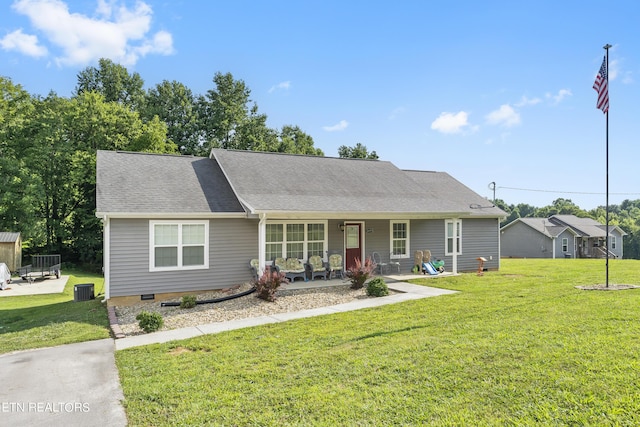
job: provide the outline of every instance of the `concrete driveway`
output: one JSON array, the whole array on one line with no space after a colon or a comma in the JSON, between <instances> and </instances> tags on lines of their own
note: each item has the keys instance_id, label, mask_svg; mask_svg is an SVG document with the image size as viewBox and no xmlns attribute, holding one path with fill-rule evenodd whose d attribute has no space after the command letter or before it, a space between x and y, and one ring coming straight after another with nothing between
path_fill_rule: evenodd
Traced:
<instances>
[{"instance_id":1,"label":"concrete driveway","mask_svg":"<svg viewBox=\"0 0 640 427\"><path fill-rule=\"evenodd\" d=\"M10 426L101 426L126 426L127 422L125 413L121 403L123 396L115 363L113 339L99 340L47 348L16 352L0 356L0 424Z\"/></svg>"}]
</instances>

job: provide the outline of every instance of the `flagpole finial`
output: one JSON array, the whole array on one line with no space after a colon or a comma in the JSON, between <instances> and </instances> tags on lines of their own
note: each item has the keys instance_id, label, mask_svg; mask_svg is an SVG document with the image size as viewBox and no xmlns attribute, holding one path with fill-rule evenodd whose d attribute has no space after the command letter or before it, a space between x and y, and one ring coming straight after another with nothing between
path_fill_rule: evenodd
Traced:
<instances>
[{"instance_id":1,"label":"flagpole finial","mask_svg":"<svg viewBox=\"0 0 640 427\"><path fill-rule=\"evenodd\" d=\"M609 44L607 44L604 46L602 47L607 50L613 46Z\"/></svg>"}]
</instances>

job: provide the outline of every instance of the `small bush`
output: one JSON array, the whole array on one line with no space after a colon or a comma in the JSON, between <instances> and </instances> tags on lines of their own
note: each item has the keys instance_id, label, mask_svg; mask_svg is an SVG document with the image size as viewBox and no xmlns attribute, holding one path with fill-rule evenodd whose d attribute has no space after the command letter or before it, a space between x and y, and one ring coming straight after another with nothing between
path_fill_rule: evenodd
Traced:
<instances>
[{"instance_id":1,"label":"small bush","mask_svg":"<svg viewBox=\"0 0 640 427\"><path fill-rule=\"evenodd\" d=\"M163 325L163 318L159 313L153 312L141 311L135 318L139 321L139 325L142 330L147 333L156 331L160 329Z\"/></svg>"},{"instance_id":2,"label":"small bush","mask_svg":"<svg viewBox=\"0 0 640 427\"><path fill-rule=\"evenodd\" d=\"M366 286L366 291L367 295L376 297L380 297L389 295L389 290L387 285L382 277L376 277L369 281Z\"/></svg>"},{"instance_id":3,"label":"small bush","mask_svg":"<svg viewBox=\"0 0 640 427\"><path fill-rule=\"evenodd\" d=\"M262 275L256 280L254 278L253 285L256 287L257 297L272 302L276 300L275 293L282 283L288 283L285 274L276 270L271 270L271 268L267 267Z\"/></svg>"},{"instance_id":4,"label":"small bush","mask_svg":"<svg viewBox=\"0 0 640 427\"><path fill-rule=\"evenodd\" d=\"M194 308L196 305L196 296L194 295L184 295L181 300L180 305L180 307L185 309Z\"/></svg>"},{"instance_id":5,"label":"small bush","mask_svg":"<svg viewBox=\"0 0 640 427\"><path fill-rule=\"evenodd\" d=\"M376 265L369 256L363 264L359 258L356 258L353 266L347 269L346 274L351 282L351 289L361 289L368 278L371 277L376 267Z\"/></svg>"}]
</instances>

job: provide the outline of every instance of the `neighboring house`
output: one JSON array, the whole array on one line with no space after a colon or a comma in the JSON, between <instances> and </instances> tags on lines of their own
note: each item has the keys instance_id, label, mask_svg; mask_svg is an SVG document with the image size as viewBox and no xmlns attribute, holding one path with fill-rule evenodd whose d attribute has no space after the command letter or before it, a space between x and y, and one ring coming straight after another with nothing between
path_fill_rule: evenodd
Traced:
<instances>
[{"instance_id":1,"label":"neighboring house","mask_svg":"<svg viewBox=\"0 0 640 427\"><path fill-rule=\"evenodd\" d=\"M249 260L256 257L263 269L277 257L296 257L306 262L309 256L318 254L326 261L329 254L341 254L347 267L375 252L380 253L383 261L398 260L402 274L411 272L414 251L429 249L434 257L444 260L447 271L476 271L478 257L485 257L487 269L499 269L499 224L505 213L446 173L401 170L390 162L245 151L213 149L209 158L110 151L97 151L97 215L104 223L104 253L105 295L107 299L158 299L196 291L225 288L251 280Z\"/></svg>"},{"instance_id":2,"label":"neighboring house","mask_svg":"<svg viewBox=\"0 0 640 427\"><path fill-rule=\"evenodd\" d=\"M531 258L605 258L607 253L606 234L606 226L590 218L580 218L573 215L554 215L549 218L520 218L501 228L501 257ZM627 234L617 226L609 225L609 257L618 258L623 258L623 237Z\"/></svg>"},{"instance_id":3,"label":"neighboring house","mask_svg":"<svg viewBox=\"0 0 640 427\"><path fill-rule=\"evenodd\" d=\"M22 257L22 247L21 234L18 232L0 232L0 263L5 263L11 272L17 272L22 265L21 263Z\"/></svg>"}]
</instances>

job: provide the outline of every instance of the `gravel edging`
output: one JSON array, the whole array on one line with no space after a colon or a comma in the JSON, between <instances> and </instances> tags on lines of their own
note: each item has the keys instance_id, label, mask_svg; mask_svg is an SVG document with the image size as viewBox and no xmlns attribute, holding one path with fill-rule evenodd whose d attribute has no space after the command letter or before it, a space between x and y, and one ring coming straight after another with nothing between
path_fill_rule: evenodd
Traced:
<instances>
[{"instance_id":1,"label":"gravel edging","mask_svg":"<svg viewBox=\"0 0 640 427\"><path fill-rule=\"evenodd\" d=\"M255 293L238 298L211 304L198 304L194 308L186 309L178 307L162 307L160 302L147 302L129 306L118 306L112 307L115 319L115 323L109 319L116 338L121 338L144 334L135 318L140 311L156 312L162 315L164 324L160 331L164 331L226 321L249 318L316 308L351 302L355 300L373 298L366 295L366 288L356 289L351 289L349 284L306 289L292 289L280 288L276 294L276 301L270 302L258 298ZM214 291L197 295L197 300L210 300L235 294L251 289L251 284L244 284L230 291ZM168 300L162 302L180 302L180 298Z\"/></svg>"}]
</instances>

